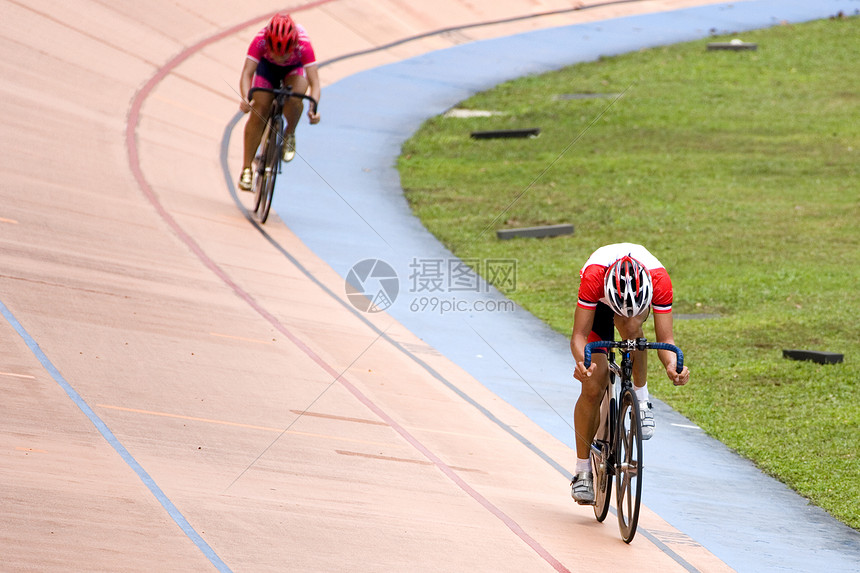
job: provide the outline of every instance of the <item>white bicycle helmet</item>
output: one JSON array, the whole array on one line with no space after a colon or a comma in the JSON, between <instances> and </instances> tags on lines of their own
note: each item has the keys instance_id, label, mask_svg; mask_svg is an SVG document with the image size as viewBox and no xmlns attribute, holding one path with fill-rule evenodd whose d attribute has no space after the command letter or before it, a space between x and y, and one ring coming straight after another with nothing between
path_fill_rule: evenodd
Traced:
<instances>
[{"instance_id":1,"label":"white bicycle helmet","mask_svg":"<svg viewBox=\"0 0 860 573\"><path fill-rule=\"evenodd\" d=\"M610 307L616 314L627 317L637 316L647 311L650 307L653 293L652 283L649 271L638 261L628 255L619 259L608 268L604 279L605 295Z\"/></svg>"}]
</instances>

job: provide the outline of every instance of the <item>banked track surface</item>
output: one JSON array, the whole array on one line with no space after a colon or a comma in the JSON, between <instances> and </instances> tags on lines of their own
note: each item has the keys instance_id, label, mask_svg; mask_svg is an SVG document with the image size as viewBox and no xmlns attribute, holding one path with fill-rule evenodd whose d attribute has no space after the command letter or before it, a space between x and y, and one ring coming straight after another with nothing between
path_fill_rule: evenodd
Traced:
<instances>
[{"instance_id":1,"label":"banked track surface","mask_svg":"<svg viewBox=\"0 0 860 573\"><path fill-rule=\"evenodd\" d=\"M10 28L13 23L42 25L65 48L33 64L26 49L10 64L18 83L4 86L19 97L7 106L3 130L15 145L5 157L3 299L9 327L3 328L4 430L4 568L210 570L214 561L184 532L82 414L53 374L59 373L100 418L227 567L255 570L330 570L351 562L366 570L471 568L501 570L558 569L558 563L582 563L618 542L612 529L595 529L589 514L571 513L570 501L559 497L559 476L506 434L411 362L379 343L379 330L425 357L436 370L556 459L565 459L567 450L392 320L376 316L377 332L344 313L267 245L248 236L246 223L227 202L218 200L217 135L236 104L227 91L206 78L235 76L233 61L259 20L221 45L207 45L194 62L182 58L139 107L143 119L127 145L138 150L140 172L157 201L149 209L122 163L121 131L124 94L139 93L137 77L155 77L177 51L177 38L212 37L211 30L231 30L232 7L182 4L166 15L150 7L138 14L119 14L101 3L82 3L47 11L8 2L6 44L20 48L28 43ZM268 230L321 284L336 285L341 281L282 227ZM645 543L610 555L618 567L632 559L670 569L679 565ZM455 484L457 475L513 521L500 519ZM34 68L59 78L62 105L31 75ZM715 564L705 551L679 543L689 562ZM41 110L62 110L47 130L32 121ZM37 169L45 155L52 156L57 172ZM518 524L542 551L517 534L510 523ZM357 399L344 379L368 399ZM405 436L417 436L424 452Z\"/></svg>"}]
</instances>

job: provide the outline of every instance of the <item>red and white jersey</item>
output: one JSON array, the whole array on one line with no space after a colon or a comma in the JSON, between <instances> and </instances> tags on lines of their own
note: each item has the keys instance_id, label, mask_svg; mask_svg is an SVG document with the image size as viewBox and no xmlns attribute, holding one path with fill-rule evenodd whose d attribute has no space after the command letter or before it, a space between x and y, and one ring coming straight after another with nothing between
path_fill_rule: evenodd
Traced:
<instances>
[{"instance_id":1,"label":"red and white jersey","mask_svg":"<svg viewBox=\"0 0 860 573\"><path fill-rule=\"evenodd\" d=\"M578 306L588 309L595 309L598 302L608 303L604 288L604 278L608 268L619 259L628 255L640 262L650 273L653 287L652 306L655 313L666 313L671 312L673 293L670 277L661 263L643 246L630 243L619 243L605 246L598 249L588 259L580 272L580 285L578 295Z\"/></svg>"},{"instance_id":2,"label":"red and white jersey","mask_svg":"<svg viewBox=\"0 0 860 573\"><path fill-rule=\"evenodd\" d=\"M317 64L316 63L314 51L309 38L304 28L296 23L296 27L299 33L299 40L297 48L293 50L282 60L275 59L270 53L266 45L266 28L264 28L255 36L250 45L246 57L258 63L262 58L273 64L278 66L305 67Z\"/></svg>"}]
</instances>

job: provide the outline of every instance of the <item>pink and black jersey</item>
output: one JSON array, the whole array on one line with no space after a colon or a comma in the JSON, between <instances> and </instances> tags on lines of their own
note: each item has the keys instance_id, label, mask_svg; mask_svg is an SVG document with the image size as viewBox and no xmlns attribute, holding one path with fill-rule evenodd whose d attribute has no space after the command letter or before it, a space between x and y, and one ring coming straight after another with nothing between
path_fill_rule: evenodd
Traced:
<instances>
[{"instance_id":1,"label":"pink and black jersey","mask_svg":"<svg viewBox=\"0 0 860 573\"><path fill-rule=\"evenodd\" d=\"M580 272L580 285L578 295L578 306L588 309L596 309L598 302L607 303L604 288L604 278L608 268L619 259L628 255L640 262L650 273L653 287L652 306L655 313L666 313L671 312L673 293L670 277L661 263L643 246L630 243L622 243L604 246L595 251L587 261Z\"/></svg>"},{"instance_id":2,"label":"pink and black jersey","mask_svg":"<svg viewBox=\"0 0 860 573\"><path fill-rule=\"evenodd\" d=\"M266 44L266 28L264 28L255 36L250 45L247 54L247 58L259 63L263 59L274 65L286 67L305 67L317 64L316 63L314 51L309 38L304 28L296 23L296 27L299 33L299 40L297 48L290 52L284 60L277 60L269 53Z\"/></svg>"}]
</instances>

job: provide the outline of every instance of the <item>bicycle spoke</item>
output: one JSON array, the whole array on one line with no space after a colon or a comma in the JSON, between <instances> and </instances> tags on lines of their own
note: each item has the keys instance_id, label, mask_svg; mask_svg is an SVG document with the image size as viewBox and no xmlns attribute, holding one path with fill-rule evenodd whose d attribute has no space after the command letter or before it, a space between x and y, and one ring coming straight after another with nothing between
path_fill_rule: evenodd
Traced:
<instances>
[{"instance_id":1,"label":"bicycle spoke","mask_svg":"<svg viewBox=\"0 0 860 573\"><path fill-rule=\"evenodd\" d=\"M626 499L627 509L624 514L631 517L633 513L633 503L634 499L629 489L630 487L630 483L628 479L627 488L627 494Z\"/></svg>"}]
</instances>

